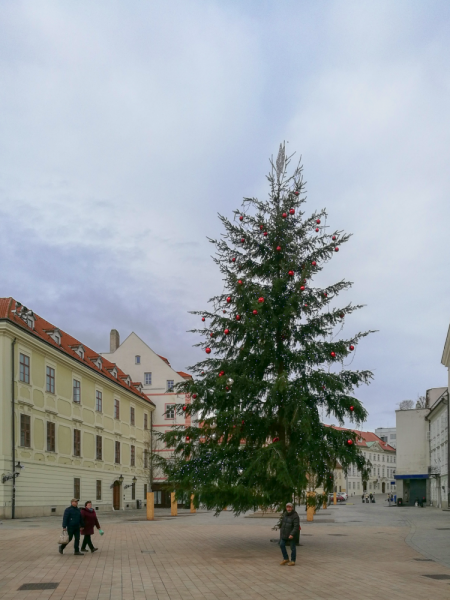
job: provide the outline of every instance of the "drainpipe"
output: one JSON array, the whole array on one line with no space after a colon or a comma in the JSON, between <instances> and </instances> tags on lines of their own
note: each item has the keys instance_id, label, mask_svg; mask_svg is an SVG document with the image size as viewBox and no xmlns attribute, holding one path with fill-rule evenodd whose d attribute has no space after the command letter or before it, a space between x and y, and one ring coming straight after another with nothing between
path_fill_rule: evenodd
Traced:
<instances>
[{"instance_id":1,"label":"drainpipe","mask_svg":"<svg viewBox=\"0 0 450 600\"><path fill-rule=\"evenodd\" d=\"M16 338L14 338L12 342L11 351L11 394L12 402L11 400L12 417L11 421L12 435L12 473L13 477L12 482L12 509L11 518L15 520L15 500L16 492L15 487L16 483L15 462L16 464L15 455L15 350Z\"/></svg>"}]
</instances>

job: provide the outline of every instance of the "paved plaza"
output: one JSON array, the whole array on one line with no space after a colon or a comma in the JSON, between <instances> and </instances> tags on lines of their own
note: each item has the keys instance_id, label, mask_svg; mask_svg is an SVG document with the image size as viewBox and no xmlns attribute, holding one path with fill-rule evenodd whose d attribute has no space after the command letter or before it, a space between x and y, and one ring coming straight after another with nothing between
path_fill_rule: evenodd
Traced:
<instances>
[{"instance_id":1,"label":"paved plaza","mask_svg":"<svg viewBox=\"0 0 450 600\"><path fill-rule=\"evenodd\" d=\"M283 599L289 598L316 599L352 598L363 600L379 597L393 599L448 599L450 594L450 512L429 508L388 508L385 502L363 506L357 498L346 504L321 511L313 524L302 522L302 536L295 567L280 566L281 554L278 545L270 540L278 537L272 528L277 520L273 518L235 517L227 511L216 518L212 512L200 511L194 515L182 510L177 518L170 518L169 511L159 510L155 522L146 522L143 510L99 516L105 535L94 537L98 552L79 557L73 555L73 545L68 546L63 557L57 552L57 541L60 531L60 518L53 517L2 522L0 526L0 599L103 600L142 600ZM27 583L58 583L54 589L29 591L18 589Z\"/></svg>"}]
</instances>

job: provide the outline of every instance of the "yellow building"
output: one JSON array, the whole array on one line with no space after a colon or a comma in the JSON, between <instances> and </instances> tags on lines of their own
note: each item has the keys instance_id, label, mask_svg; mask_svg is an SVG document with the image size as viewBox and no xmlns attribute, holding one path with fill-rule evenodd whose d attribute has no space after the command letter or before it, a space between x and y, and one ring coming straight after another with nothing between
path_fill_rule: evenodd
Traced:
<instances>
[{"instance_id":1,"label":"yellow building","mask_svg":"<svg viewBox=\"0 0 450 600\"><path fill-rule=\"evenodd\" d=\"M0 518L38 516L61 514L73 497L92 501L98 511L128 509L144 504L148 489L151 422L154 405L143 393L141 384L135 382L115 365L11 298L0 298Z\"/></svg>"}]
</instances>

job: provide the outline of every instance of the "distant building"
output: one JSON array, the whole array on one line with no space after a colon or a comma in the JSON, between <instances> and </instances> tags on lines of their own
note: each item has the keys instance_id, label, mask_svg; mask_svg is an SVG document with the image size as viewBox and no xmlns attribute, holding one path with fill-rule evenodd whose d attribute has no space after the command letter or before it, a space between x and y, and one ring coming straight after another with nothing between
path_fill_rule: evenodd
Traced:
<instances>
[{"instance_id":1,"label":"distant building","mask_svg":"<svg viewBox=\"0 0 450 600\"><path fill-rule=\"evenodd\" d=\"M363 454L370 464L370 474L368 480L363 480L362 475L357 468L356 465L352 465L349 469L346 476L346 487L340 491L346 491L349 496L356 496L361 495L365 491L369 493L396 493L396 488L394 476L396 472L396 452L395 448L380 439L375 433L356 430L350 430L357 434L358 438L357 443ZM334 427L343 431L345 428Z\"/></svg>"},{"instance_id":2,"label":"distant building","mask_svg":"<svg viewBox=\"0 0 450 600\"><path fill-rule=\"evenodd\" d=\"M0 298L0 518L19 517L44 516L62 513L73 497L92 501L97 510L106 511L135 508L139 501L145 503L148 481L145 465L146 457L146 440L151 434L149 426L154 408L152 401L143 393L141 385L115 365L87 346L11 298ZM14 407L14 430L12 426L12 407Z\"/></svg>"},{"instance_id":3,"label":"distant building","mask_svg":"<svg viewBox=\"0 0 450 600\"><path fill-rule=\"evenodd\" d=\"M383 441L390 445L391 447L396 448L396 428L394 427L384 428L383 427L375 429L375 434Z\"/></svg>"},{"instance_id":4,"label":"distant building","mask_svg":"<svg viewBox=\"0 0 450 600\"><path fill-rule=\"evenodd\" d=\"M102 356L115 363L131 375L133 380L142 382L144 393L156 407L152 415L151 427L153 431L167 432L173 427L181 425L188 427L196 420L189 416L181 416L176 413L175 404L189 404L191 400L189 394L177 394L174 390L177 383L191 379L191 375L181 371L177 371L172 368L167 358L159 355L153 350L137 335L133 331L121 344L118 330L112 329L110 336L110 353L102 353ZM162 473L153 468L150 476L156 507L170 506L170 491L163 490L165 478ZM164 446L154 438L154 443L152 449L153 453L161 453L167 456L171 454L171 449Z\"/></svg>"}]
</instances>

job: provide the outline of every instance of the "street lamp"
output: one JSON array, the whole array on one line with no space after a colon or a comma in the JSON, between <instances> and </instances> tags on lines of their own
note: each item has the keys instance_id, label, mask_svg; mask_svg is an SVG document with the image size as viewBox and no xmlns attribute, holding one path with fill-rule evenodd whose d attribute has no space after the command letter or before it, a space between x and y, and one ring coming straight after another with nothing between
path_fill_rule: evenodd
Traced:
<instances>
[{"instance_id":1,"label":"street lamp","mask_svg":"<svg viewBox=\"0 0 450 600\"><path fill-rule=\"evenodd\" d=\"M124 486L124 489L127 489L134 486L137 481L137 479L135 475L132 480L132 484L129 484Z\"/></svg>"}]
</instances>

